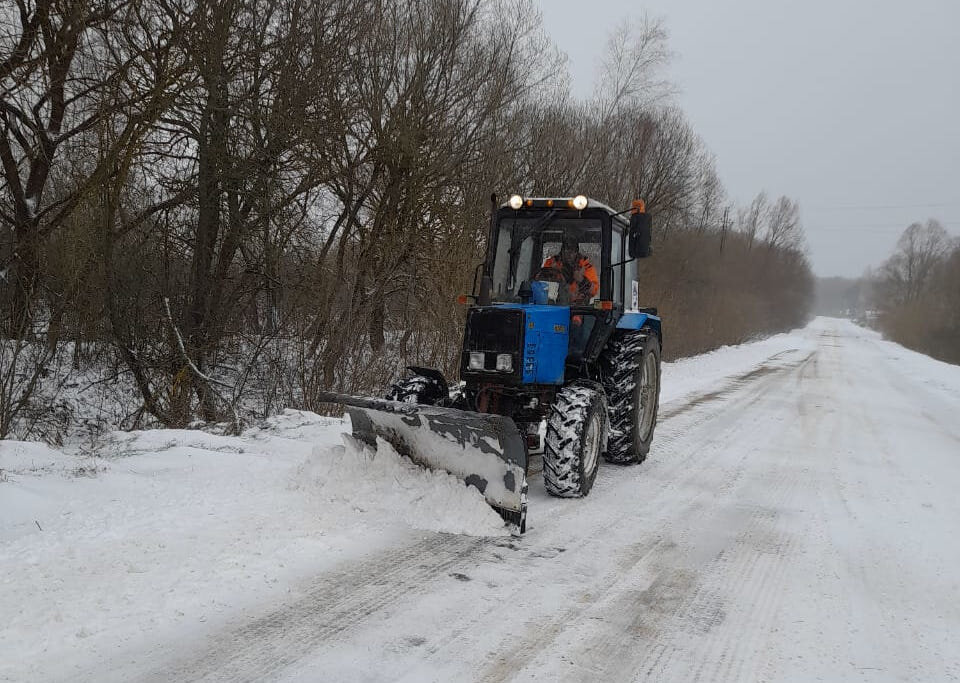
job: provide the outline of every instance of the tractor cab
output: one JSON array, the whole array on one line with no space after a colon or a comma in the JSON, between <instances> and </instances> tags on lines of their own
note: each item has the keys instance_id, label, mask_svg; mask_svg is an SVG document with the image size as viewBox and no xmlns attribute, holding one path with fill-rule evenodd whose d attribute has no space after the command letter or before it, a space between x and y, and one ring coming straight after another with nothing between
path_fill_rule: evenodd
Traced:
<instances>
[{"instance_id":1,"label":"tractor cab","mask_svg":"<svg viewBox=\"0 0 960 683\"><path fill-rule=\"evenodd\" d=\"M511 384L561 385L577 374L589 374L589 365L595 362L624 313L638 310L636 258L649 255L650 223L641 202L623 213L582 196L571 198L523 198L516 195L493 211L478 305L470 308L460 374L468 383L496 381ZM515 338L505 332L517 328ZM501 350L492 354L492 345Z\"/></svg>"},{"instance_id":2,"label":"tractor cab","mask_svg":"<svg viewBox=\"0 0 960 683\"><path fill-rule=\"evenodd\" d=\"M628 310L637 308L631 284L636 280L636 259L650 255L650 221L642 201L637 200L630 209L618 212L606 205L582 196L569 199L524 199L516 195L496 210L489 237L485 273L492 277L491 300L495 302L513 302L525 300L523 284L543 280L556 280L555 273L544 273L544 266L559 256L565 241L575 241L580 255L586 258L599 274L599 290L587 296L570 285L571 273L566 273L567 287L550 287L546 298L537 295L540 288L533 288L533 298L539 303L617 308Z\"/></svg>"},{"instance_id":3,"label":"tractor cab","mask_svg":"<svg viewBox=\"0 0 960 683\"><path fill-rule=\"evenodd\" d=\"M571 306L595 306L600 299L599 280L603 271L603 246L604 222L601 217L561 216L555 210L538 215L502 216L498 223L496 250L492 267L493 276L492 301L499 303L531 302L537 304ZM546 283L540 286L533 283ZM590 278L591 274L596 284Z\"/></svg>"}]
</instances>

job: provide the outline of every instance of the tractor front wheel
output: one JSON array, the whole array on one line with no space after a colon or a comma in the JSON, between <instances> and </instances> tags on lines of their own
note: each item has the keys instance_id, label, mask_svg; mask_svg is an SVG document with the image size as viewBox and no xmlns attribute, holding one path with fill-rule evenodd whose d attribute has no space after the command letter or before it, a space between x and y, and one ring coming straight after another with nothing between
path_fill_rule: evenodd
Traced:
<instances>
[{"instance_id":1,"label":"tractor front wheel","mask_svg":"<svg viewBox=\"0 0 960 683\"><path fill-rule=\"evenodd\" d=\"M446 382L440 377L424 374L413 370L409 376L400 379L391 385L384 398L395 401L425 405L440 405L449 399Z\"/></svg>"},{"instance_id":2,"label":"tractor front wheel","mask_svg":"<svg viewBox=\"0 0 960 683\"><path fill-rule=\"evenodd\" d=\"M549 494L559 497L582 497L588 494L596 477L602 453L606 450L609 429L606 398L601 386L593 382L579 381L562 388L558 393L548 416L543 455L543 477L546 490Z\"/></svg>"}]
</instances>

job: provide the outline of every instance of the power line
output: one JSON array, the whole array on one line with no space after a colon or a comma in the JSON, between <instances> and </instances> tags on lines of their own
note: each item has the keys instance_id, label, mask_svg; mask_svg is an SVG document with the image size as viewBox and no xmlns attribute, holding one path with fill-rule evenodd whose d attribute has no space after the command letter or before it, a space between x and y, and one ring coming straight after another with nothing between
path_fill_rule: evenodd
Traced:
<instances>
[{"instance_id":1,"label":"power line","mask_svg":"<svg viewBox=\"0 0 960 683\"><path fill-rule=\"evenodd\" d=\"M933 208L953 207L960 206L960 204L954 203L930 203L928 204L910 204L888 205L878 205L874 204L866 205L849 205L819 206L805 207L801 204L802 210L824 211L863 210L902 209Z\"/></svg>"},{"instance_id":2,"label":"power line","mask_svg":"<svg viewBox=\"0 0 960 683\"><path fill-rule=\"evenodd\" d=\"M806 229L814 229L822 231L838 232L851 231L871 231L894 230L904 231L913 223L905 225L901 223L893 224L879 224L822 226L814 223L805 223ZM952 221L950 222L938 221L940 225L946 228L953 227L960 227L960 222ZM925 223L917 221L922 225Z\"/></svg>"}]
</instances>

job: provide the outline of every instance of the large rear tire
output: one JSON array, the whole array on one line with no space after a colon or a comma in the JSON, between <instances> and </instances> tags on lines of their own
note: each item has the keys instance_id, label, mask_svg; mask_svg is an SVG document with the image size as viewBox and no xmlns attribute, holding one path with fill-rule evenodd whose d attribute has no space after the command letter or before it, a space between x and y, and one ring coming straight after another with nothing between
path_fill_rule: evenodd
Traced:
<instances>
[{"instance_id":1,"label":"large rear tire","mask_svg":"<svg viewBox=\"0 0 960 683\"><path fill-rule=\"evenodd\" d=\"M656 424L660 389L660 345L658 336L649 329L636 332L619 334L610 344L603 357L604 385L609 402L610 436L606 459L615 464L633 464L643 462L649 452Z\"/></svg>"},{"instance_id":2,"label":"large rear tire","mask_svg":"<svg viewBox=\"0 0 960 683\"><path fill-rule=\"evenodd\" d=\"M549 494L559 497L582 497L588 494L594 483L600 463L600 457L606 448L609 430L606 398L601 385L586 381L578 381L562 388L557 394L548 416L543 455L543 477L546 490Z\"/></svg>"}]
</instances>

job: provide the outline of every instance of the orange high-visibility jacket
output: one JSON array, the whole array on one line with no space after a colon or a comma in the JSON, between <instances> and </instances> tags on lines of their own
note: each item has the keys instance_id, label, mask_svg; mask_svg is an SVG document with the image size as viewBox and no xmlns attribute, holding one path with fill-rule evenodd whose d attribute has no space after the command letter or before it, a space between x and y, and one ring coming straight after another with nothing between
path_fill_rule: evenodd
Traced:
<instances>
[{"instance_id":1,"label":"orange high-visibility jacket","mask_svg":"<svg viewBox=\"0 0 960 683\"><path fill-rule=\"evenodd\" d=\"M547 257L541 268L552 269L560 273L560 278L566 280L569 286L571 299L575 301L587 301L598 294L599 288L599 278L595 268L587 257L579 255L576 267L584 270L584 278L579 283L574 279L567 279L562 276L563 266L559 255Z\"/></svg>"}]
</instances>

